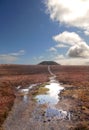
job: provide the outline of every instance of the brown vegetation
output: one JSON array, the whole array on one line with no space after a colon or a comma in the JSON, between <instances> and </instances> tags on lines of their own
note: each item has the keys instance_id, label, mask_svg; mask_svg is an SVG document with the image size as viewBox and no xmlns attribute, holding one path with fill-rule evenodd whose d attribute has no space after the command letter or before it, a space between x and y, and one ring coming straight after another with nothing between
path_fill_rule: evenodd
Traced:
<instances>
[{"instance_id":1,"label":"brown vegetation","mask_svg":"<svg viewBox=\"0 0 89 130\"><path fill-rule=\"evenodd\" d=\"M71 106L70 106L69 110L73 115L72 119L75 124L76 127L75 130L88 130L89 128L89 66L53 66L52 68L53 72L57 75L57 79L62 83L66 85L64 85L65 87L65 91L62 92L61 95L63 98L63 100L62 101L66 99L71 102Z\"/></svg>"},{"instance_id":2,"label":"brown vegetation","mask_svg":"<svg viewBox=\"0 0 89 130\"><path fill-rule=\"evenodd\" d=\"M70 105L71 106L67 109L74 115L71 117L74 125L73 127L71 126L70 130L88 130L89 128L89 67L87 66L67 66L53 65L55 66L51 66L52 72L56 74L59 81L60 82L64 84L65 89L66 90L61 93L62 98L62 102L64 102L64 104L67 100ZM11 108L13 104L15 97L15 90L18 85L20 85L23 87L27 86L34 83L43 83L48 81L49 80L48 77L50 76L48 70L47 66L38 65L34 66L28 65L0 65L0 125L1 125L7 116L9 111ZM39 91L43 91L45 90L39 89ZM35 90L33 93L34 94ZM38 93L38 90L37 91Z\"/></svg>"},{"instance_id":3,"label":"brown vegetation","mask_svg":"<svg viewBox=\"0 0 89 130\"><path fill-rule=\"evenodd\" d=\"M15 97L15 90L17 86L18 88L18 85L22 85L20 86L25 87L31 84L36 83L41 83L39 82L43 83L48 81L48 77L49 73L48 74L47 66L43 66L39 65L37 66L33 65L35 66L27 65L0 65L0 127L1 125L7 116L13 104Z\"/></svg>"}]
</instances>

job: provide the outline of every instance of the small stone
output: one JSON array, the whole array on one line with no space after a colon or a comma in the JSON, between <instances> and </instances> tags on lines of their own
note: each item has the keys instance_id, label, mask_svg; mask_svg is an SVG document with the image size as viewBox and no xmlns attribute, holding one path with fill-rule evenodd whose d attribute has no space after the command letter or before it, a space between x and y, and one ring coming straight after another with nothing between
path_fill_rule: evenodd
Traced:
<instances>
[{"instance_id":1,"label":"small stone","mask_svg":"<svg viewBox=\"0 0 89 130\"><path fill-rule=\"evenodd\" d=\"M44 112L42 115L43 116L45 116Z\"/></svg>"},{"instance_id":2,"label":"small stone","mask_svg":"<svg viewBox=\"0 0 89 130\"><path fill-rule=\"evenodd\" d=\"M48 123L49 122L52 120L48 119Z\"/></svg>"},{"instance_id":3,"label":"small stone","mask_svg":"<svg viewBox=\"0 0 89 130\"><path fill-rule=\"evenodd\" d=\"M42 121L45 123L46 123L46 121Z\"/></svg>"}]
</instances>

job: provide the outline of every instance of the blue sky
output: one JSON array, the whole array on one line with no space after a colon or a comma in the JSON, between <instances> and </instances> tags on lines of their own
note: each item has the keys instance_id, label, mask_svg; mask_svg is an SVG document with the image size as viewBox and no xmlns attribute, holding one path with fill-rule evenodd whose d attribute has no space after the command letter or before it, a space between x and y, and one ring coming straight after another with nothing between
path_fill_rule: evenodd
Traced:
<instances>
[{"instance_id":1,"label":"blue sky","mask_svg":"<svg viewBox=\"0 0 89 130\"><path fill-rule=\"evenodd\" d=\"M84 1L82 0L67 0L67 4L65 0L44 0L31 0L0 0L0 64L6 63L21 64L36 64L43 60L53 60L57 62L65 65L68 64L88 64L89 54L89 19L87 14L88 12L89 0ZM79 8L80 7L82 8L81 12Z\"/></svg>"}]
</instances>

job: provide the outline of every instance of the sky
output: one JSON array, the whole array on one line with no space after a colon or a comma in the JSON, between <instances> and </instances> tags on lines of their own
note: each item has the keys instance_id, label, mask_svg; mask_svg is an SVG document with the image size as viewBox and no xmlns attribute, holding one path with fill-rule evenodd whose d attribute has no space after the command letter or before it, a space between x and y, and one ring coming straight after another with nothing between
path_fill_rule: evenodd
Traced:
<instances>
[{"instance_id":1,"label":"sky","mask_svg":"<svg viewBox=\"0 0 89 130\"><path fill-rule=\"evenodd\" d=\"M0 0L0 64L37 64L42 61L47 60L55 61L61 64L62 65L89 65L89 11L89 0Z\"/></svg>"}]
</instances>

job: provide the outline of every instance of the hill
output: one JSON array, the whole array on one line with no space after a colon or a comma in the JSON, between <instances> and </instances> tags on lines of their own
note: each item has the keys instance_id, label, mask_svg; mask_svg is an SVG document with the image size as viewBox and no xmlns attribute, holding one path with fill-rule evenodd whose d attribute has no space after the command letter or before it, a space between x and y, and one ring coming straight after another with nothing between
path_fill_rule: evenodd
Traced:
<instances>
[{"instance_id":1,"label":"hill","mask_svg":"<svg viewBox=\"0 0 89 130\"><path fill-rule=\"evenodd\" d=\"M61 65L53 61L43 61L37 65Z\"/></svg>"}]
</instances>

